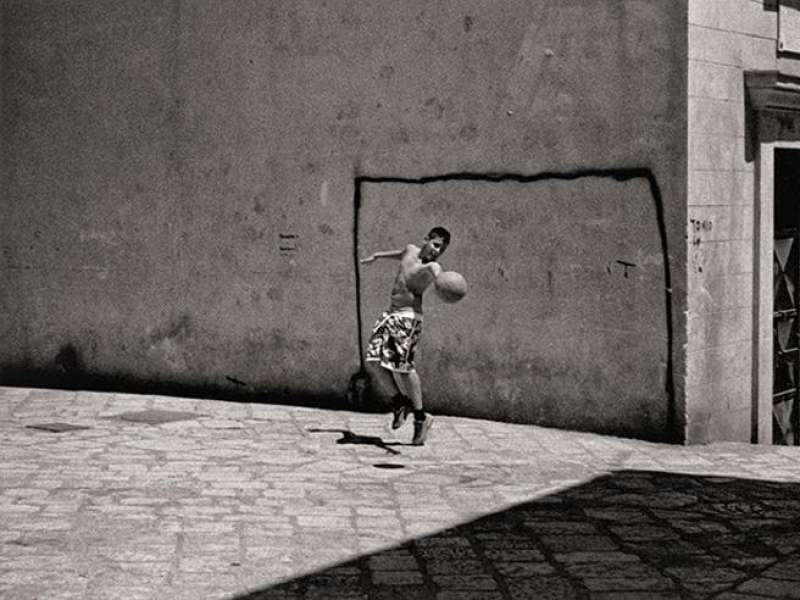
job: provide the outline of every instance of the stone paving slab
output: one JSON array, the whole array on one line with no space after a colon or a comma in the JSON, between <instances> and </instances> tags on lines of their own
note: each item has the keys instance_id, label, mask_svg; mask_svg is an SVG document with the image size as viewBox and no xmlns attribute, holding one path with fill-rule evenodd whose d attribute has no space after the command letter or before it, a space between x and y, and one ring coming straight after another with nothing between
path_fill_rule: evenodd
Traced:
<instances>
[{"instance_id":1,"label":"stone paving slab","mask_svg":"<svg viewBox=\"0 0 800 600\"><path fill-rule=\"evenodd\" d=\"M388 416L298 407L121 394L0 387L0 597L17 600L61 598L224 599L251 600L271 598L490 600L540 598L619 599L632 598L800 598L800 448L723 444L683 447L530 426L438 416L427 445L410 446L411 427L392 432ZM40 423L62 423L87 428L52 431L29 428ZM135 412L157 417L181 414L181 420L118 418Z\"/></svg>"}]
</instances>

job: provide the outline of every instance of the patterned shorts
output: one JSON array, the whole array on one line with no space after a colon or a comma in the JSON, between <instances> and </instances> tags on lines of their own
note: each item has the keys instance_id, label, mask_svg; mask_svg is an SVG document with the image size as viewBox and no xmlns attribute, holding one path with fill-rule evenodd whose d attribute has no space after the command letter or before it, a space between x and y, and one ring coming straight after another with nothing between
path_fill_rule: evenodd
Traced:
<instances>
[{"instance_id":1,"label":"patterned shorts","mask_svg":"<svg viewBox=\"0 0 800 600\"><path fill-rule=\"evenodd\" d=\"M390 370L400 372L409 372L415 369L414 361L415 349L422 330L422 317L411 310L402 311L384 312L375 324L368 346L366 356L366 362L379 362L381 366Z\"/></svg>"}]
</instances>

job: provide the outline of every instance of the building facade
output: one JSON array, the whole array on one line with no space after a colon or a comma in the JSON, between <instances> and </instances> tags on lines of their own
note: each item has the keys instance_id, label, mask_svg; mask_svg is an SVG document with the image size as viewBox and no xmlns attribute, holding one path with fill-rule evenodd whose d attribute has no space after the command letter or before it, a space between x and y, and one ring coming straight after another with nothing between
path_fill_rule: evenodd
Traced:
<instances>
[{"instance_id":1,"label":"building facade","mask_svg":"<svg viewBox=\"0 0 800 600\"><path fill-rule=\"evenodd\" d=\"M194 393L269 401L341 403L373 321L388 302L392 265L358 266L357 256L419 240L434 225L448 226L455 238L442 263L466 275L470 294L455 306L428 300L420 366L428 406L434 411L691 443L722 439L772 441L772 415L785 430L790 403L772 411L772 381L784 376L772 354L774 311L790 310L772 297L774 254L790 281L793 263L771 229L773 215L794 214L790 199L773 208L776 178L791 190L795 56L794 4L740 0L579 0L501 3L349 0L334 3L283 1L150 2L71 0L57 3L2 0L2 256L0 260L0 382Z\"/></svg>"},{"instance_id":2,"label":"building facade","mask_svg":"<svg viewBox=\"0 0 800 600\"><path fill-rule=\"evenodd\" d=\"M800 87L800 13L796 2L702 1L689 2L688 139L688 194L689 238L686 402L688 411L687 440L696 441L726 439L797 444L797 301L798 265L797 229L800 224L797 179L800 168L797 139L798 94Z\"/></svg>"}]
</instances>

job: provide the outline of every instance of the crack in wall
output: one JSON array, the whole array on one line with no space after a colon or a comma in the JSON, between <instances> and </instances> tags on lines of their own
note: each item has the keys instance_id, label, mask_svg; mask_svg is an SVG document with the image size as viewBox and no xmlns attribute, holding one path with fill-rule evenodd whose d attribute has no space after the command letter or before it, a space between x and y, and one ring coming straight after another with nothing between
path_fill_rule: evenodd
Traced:
<instances>
[{"instance_id":1,"label":"crack in wall","mask_svg":"<svg viewBox=\"0 0 800 600\"><path fill-rule=\"evenodd\" d=\"M672 303L672 279L662 193L656 177L652 170L646 167L631 167L626 168L597 168L566 171L547 171L531 174L504 172L456 172L416 177L359 175L354 178L354 196L353 253L356 288L356 313L357 318L360 373L365 372L360 266L359 241L359 226L362 201L362 185L366 183L395 183L417 185L457 181L468 181L498 183L505 182L532 183L549 180L569 181L584 178L608 178L621 182L642 178L647 181L654 204L663 260L667 339L667 357L665 391L667 398L667 427L669 437L680 442L683 438L677 430L677 412L674 381L674 331Z\"/></svg>"}]
</instances>

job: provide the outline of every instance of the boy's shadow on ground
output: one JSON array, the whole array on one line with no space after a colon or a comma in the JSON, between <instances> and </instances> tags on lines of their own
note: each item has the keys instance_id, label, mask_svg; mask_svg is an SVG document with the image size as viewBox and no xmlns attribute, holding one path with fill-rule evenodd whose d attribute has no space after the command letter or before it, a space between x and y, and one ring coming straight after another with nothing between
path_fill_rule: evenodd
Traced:
<instances>
[{"instance_id":1,"label":"boy's shadow on ground","mask_svg":"<svg viewBox=\"0 0 800 600\"><path fill-rule=\"evenodd\" d=\"M312 433L339 433L343 436L335 442L339 444L372 445L384 449L387 453L395 455L402 453L389 446L410 446L413 444L398 442L386 442L378 436L365 436L356 434L348 430L340 429L332 429L310 428L307 430Z\"/></svg>"}]
</instances>

